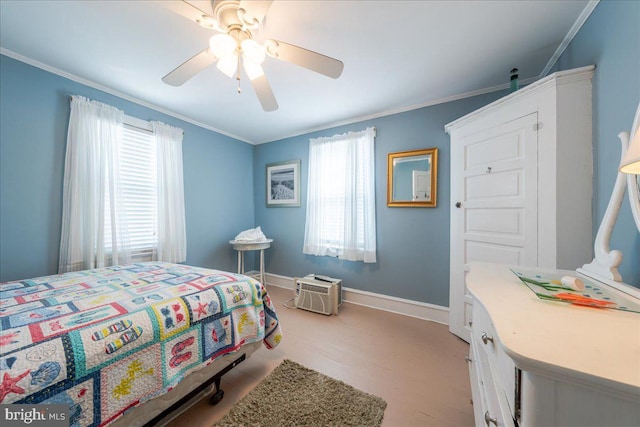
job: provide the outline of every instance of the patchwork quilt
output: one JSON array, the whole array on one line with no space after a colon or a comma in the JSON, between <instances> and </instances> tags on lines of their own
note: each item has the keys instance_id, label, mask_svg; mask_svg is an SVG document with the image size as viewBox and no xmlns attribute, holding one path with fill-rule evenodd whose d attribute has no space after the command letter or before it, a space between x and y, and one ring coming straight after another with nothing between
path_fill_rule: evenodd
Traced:
<instances>
[{"instance_id":1,"label":"patchwork quilt","mask_svg":"<svg viewBox=\"0 0 640 427\"><path fill-rule=\"evenodd\" d=\"M70 407L70 425L75 426L101 426L110 423L129 409L169 390L188 374L207 365L217 357L238 350L242 345L261 340L269 350L280 343L281 331L273 305L263 285L244 275L182 265L154 262L109 267L0 284L0 403L67 403Z\"/></svg>"}]
</instances>

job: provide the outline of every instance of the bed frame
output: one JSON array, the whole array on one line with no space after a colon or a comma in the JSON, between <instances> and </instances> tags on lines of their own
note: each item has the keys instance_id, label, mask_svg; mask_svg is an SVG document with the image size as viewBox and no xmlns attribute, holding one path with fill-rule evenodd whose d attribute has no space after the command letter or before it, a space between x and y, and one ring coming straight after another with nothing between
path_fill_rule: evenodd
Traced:
<instances>
[{"instance_id":1,"label":"bed frame","mask_svg":"<svg viewBox=\"0 0 640 427\"><path fill-rule=\"evenodd\" d=\"M245 360L263 345L261 341L246 345L236 352L227 354L216 359L209 365L202 369L191 373L166 394L159 396L129 410L121 417L111 423L109 427L126 427L141 426L148 427L165 425L207 396L210 396L209 401L213 406L222 400L224 393L220 386L222 376Z\"/></svg>"}]
</instances>

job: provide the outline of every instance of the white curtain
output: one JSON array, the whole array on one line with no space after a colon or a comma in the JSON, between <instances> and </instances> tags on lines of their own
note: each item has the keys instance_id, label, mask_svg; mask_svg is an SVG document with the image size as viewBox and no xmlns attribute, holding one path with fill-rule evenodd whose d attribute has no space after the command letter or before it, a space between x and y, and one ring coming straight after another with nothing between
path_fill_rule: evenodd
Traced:
<instances>
[{"instance_id":1,"label":"white curtain","mask_svg":"<svg viewBox=\"0 0 640 427\"><path fill-rule=\"evenodd\" d=\"M371 263L376 262L375 178L374 151L375 128L369 128L360 132L352 132L328 138L310 139L307 208L303 253L313 255L337 256L341 259Z\"/></svg>"},{"instance_id":2,"label":"white curtain","mask_svg":"<svg viewBox=\"0 0 640 427\"><path fill-rule=\"evenodd\" d=\"M119 145L121 138L124 113L111 106L79 96L73 96L71 100L71 108L67 140L63 192L63 211L59 266L59 273L126 263L130 261L129 241L119 176ZM105 220L110 222L111 236L105 236Z\"/></svg>"},{"instance_id":3,"label":"white curtain","mask_svg":"<svg viewBox=\"0 0 640 427\"><path fill-rule=\"evenodd\" d=\"M158 260L168 262L184 262L186 258L186 232L184 194L182 146L183 130L178 128L154 121L152 125L157 141L158 164L157 162L158 185Z\"/></svg>"}]
</instances>

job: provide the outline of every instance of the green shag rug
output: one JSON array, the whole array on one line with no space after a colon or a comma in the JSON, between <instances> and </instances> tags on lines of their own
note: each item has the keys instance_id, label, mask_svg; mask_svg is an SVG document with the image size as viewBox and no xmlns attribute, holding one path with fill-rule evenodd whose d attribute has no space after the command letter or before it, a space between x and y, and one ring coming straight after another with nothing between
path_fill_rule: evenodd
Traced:
<instances>
[{"instance_id":1,"label":"green shag rug","mask_svg":"<svg viewBox=\"0 0 640 427\"><path fill-rule=\"evenodd\" d=\"M214 427L247 426L272 427L295 426L315 426L319 427L340 426L380 427L387 403L381 398L363 392L343 382L326 376L289 360L285 360L242 399L217 423Z\"/></svg>"}]
</instances>

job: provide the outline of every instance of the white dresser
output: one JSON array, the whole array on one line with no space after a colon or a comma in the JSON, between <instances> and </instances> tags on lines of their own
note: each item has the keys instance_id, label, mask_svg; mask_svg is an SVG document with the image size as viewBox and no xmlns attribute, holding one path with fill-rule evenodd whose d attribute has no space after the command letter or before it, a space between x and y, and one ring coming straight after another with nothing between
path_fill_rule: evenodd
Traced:
<instances>
[{"instance_id":1,"label":"white dresser","mask_svg":"<svg viewBox=\"0 0 640 427\"><path fill-rule=\"evenodd\" d=\"M585 307L540 299L503 264L472 263L467 279L467 287L473 299L473 315L469 363L476 426L565 427L640 427L640 314L616 310ZM576 272L561 272L575 276Z\"/></svg>"}]
</instances>

